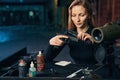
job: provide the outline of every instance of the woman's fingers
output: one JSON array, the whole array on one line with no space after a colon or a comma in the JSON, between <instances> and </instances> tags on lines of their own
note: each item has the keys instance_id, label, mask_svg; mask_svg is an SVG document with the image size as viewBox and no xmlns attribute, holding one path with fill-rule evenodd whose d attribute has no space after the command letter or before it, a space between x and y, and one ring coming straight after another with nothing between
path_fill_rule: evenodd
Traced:
<instances>
[{"instance_id":1,"label":"woman's fingers","mask_svg":"<svg viewBox=\"0 0 120 80\"><path fill-rule=\"evenodd\" d=\"M92 37L93 36L85 36L84 40L85 42L88 38L93 44L94 42L94 41Z\"/></svg>"},{"instance_id":2,"label":"woman's fingers","mask_svg":"<svg viewBox=\"0 0 120 80\"><path fill-rule=\"evenodd\" d=\"M84 40L84 38L86 35L87 34L80 32L82 33L80 33L77 35L78 39Z\"/></svg>"},{"instance_id":3,"label":"woman's fingers","mask_svg":"<svg viewBox=\"0 0 120 80\"><path fill-rule=\"evenodd\" d=\"M79 33L78 35L78 39L85 41L88 39L93 43L94 43L94 41L91 35L87 33Z\"/></svg>"},{"instance_id":4,"label":"woman's fingers","mask_svg":"<svg viewBox=\"0 0 120 80\"><path fill-rule=\"evenodd\" d=\"M60 46L64 44L64 41L60 40L63 38L68 38L68 36L62 35L58 35L50 39L49 43L51 44L49 45Z\"/></svg>"}]
</instances>

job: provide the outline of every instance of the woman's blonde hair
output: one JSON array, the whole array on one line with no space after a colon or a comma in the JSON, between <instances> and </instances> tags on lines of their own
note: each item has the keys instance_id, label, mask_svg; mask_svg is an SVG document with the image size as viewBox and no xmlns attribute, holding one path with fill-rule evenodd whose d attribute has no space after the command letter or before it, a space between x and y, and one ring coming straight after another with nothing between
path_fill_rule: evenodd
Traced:
<instances>
[{"instance_id":1,"label":"woman's blonde hair","mask_svg":"<svg viewBox=\"0 0 120 80\"><path fill-rule=\"evenodd\" d=\"M69 7L68 12L69 12L68 21L68 29L70 30L74 30L76 28L72 21L71 17L72 15L72 8L77 5L82 5L86 10L88 14L88 18L87 23L90 25L94 26L95 23L94 20L92 12L92 8L90 4L87 0L74 0Z\"/></svg>"}]
</instances>

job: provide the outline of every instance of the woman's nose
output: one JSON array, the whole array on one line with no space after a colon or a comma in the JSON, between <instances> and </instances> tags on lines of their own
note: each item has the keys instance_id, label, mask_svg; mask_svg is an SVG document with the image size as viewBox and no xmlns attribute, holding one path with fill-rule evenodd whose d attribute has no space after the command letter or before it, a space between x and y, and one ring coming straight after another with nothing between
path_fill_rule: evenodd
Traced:
<instances>
[{"instance_id":1,"label":"woman's nose","mask_svg":"<svg viewBox=\"0 0 120 80\"><path fill-rule=\"evenodd\" d=\"M80 20L79 15L76 19L78 23Z\"/></svg>"}]
</instances>

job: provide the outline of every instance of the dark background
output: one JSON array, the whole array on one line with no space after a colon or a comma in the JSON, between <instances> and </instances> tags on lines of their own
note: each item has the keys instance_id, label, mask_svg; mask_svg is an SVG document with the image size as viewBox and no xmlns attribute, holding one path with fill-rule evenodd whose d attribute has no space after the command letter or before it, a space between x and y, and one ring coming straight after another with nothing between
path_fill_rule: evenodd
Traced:
<instances>
[{"instance_id":1,"label":"dark background","mask_svg":"<svg viewBox=\"0 0 120 80\"><path fill-rule=\"evenodd\" d=\"M72 0L0 0L0 58L3 59L13 54L22 48L25 47L27 48L27 53L35 53L39 51L40 50L45 50L47 47L49 43L49 39L57 33L62 33L67 28L68 8ZM94 15L97 26L103 26L105 23L110 22L116 22L119 18L120 20L120 9L119 11L120 5L120 0L89 0L92 5L93 11L93 15ZM56 60L61 60L65 59L68 60L72 60L68 54L67 55L68 51L67 46L61 53L59 57L56 58Z\"/></svg>"},{"instance_id":2,"label":"dark background","mask_svg":"<svg viewBox=\"0 0 120 80\"><path fill-rule=\"evenodd\" d=\"M32 54L36 53L40 50L46 50L47 47L49 43L49 39L58 33L62 33L63 32L67 29L68 9L68 8L70 4L73 0L0 0L0 62L4 60L12 55L17 53L20 50L24 48L28 49L27 50L27 53L31 53ZM120 9L119 11L120 5L120 0L89 0L92 6L93 10L93 14L95 18L95 23L96 21L97 26L102 26L106 23L111 22L115 22L120 19ZM66 46L61 53L54 59L57 61L61 60L65 60L74 62L70 56L69 55L69 50L67 46ZM120 56L120 47L118 46L119 47L115 47L115 51L118 56ZM119 61L118 63L120 66L120 59L117 60ZM15 56L18 58L20 58L20 56ZM10 63L4 63L7 64L12 64ZM24 51L22 54L24 55ZM120 42L120 40L117 41ZM103 72L105 71L100 71Z\"/></svg>"}]
</instances>

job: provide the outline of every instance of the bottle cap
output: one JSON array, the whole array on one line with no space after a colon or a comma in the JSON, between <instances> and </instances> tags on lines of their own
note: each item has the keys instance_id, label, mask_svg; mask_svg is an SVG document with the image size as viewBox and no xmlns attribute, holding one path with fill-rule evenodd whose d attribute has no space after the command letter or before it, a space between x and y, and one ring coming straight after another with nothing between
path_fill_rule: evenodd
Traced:
<instances>
[{"instance_id":1,"label":"bottle cap","mask_svg":"<svg viewBox=\"0 0 120 80\"><path fill-rule=\"evenodd\" d=\"M38 57L39 56L43 55L42 54L42 51L39 51Z\"/></svg>"},{"instance_id":2,"label":"bottle cap","mask_svg":"<svg viewBox=\"0 0 120 80\"><path fill-rule=\"evenodd\" d=\"M34 65L33 60L30 65L30 67L34 67Z\"/></svg>"},{"instance_id":3,"label":"bottle cap","mask_svg":"<svg viewBox=\"0 0 120 80\"><path fill-rule=\"evenodd\" d=\"M25 66L26 63L25 62L23 59L21 59L19 65L20 66Z\"/></svg>"}]
</instances>

